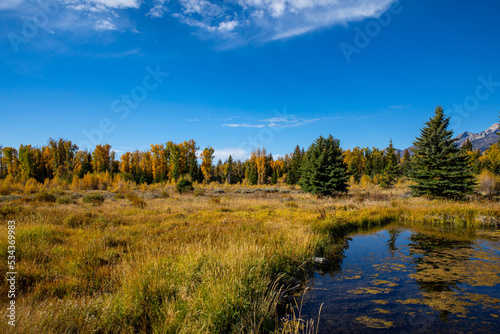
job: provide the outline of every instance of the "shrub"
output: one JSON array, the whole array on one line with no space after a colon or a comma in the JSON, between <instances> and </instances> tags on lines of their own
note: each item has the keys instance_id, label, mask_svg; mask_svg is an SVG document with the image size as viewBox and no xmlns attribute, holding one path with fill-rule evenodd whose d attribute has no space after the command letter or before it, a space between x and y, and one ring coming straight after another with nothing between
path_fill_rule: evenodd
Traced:
<instances>
[{"instance_id":1,"label":"shrub","mask_svg":"<svg viewBox=\"0 0 500 334\"><path fill-rule=\"evenodd\" d=\"M87 213L83 213L77 212L79 213L75 213L71 214L64 219L64 224L70 228L74 228L82 226L90 225L92 221L92 213L88 212Z\"/></svg>"},{"instance_id":2,"label":"shrub","mask_svg":"<svg viewBox=\"0 0 500 334\"><path fill-rule=\"evenodd\" d=\"M13 216L17 214L18 214L24 210L22 206L18 206L7 205L3 206L0 206L0 217L5 218Z\"/></svg>"},{"instance_id":3,"label":"shrub","mask_svg":"<svg viewBox=\"0 0 500 334\"><path fill-rule=\"evenodd\" d=\"M366 174L361 177L360 182L361 187L366 188L371 186L372 185L372 181L370 177L370 176L366 175Z\"/></svg>"},{"instance_id":4,"label":"shrub","mask_svg":"<svg viewBox=\"0 0 500 334\"><path fill-rule=\"evenodd\" d=\"M61 196L56 199L56 203L59 204L74 204L76 202L72 196L68 195L64 195L62 196Z\"/></svg>"},{"instance_id":5,"label":"shrub","mask_svg":"<svg viewBox=\"0 0 500 334\"><path fill-rule=\"evenodd\" d=\"M194 191L194 193L193 193L195 197L197 197L204 196L205 194L205 193L204 189L200 188L196 188Z\"/></svg>"},{"instance_id":6,"label":"shrub","mask_svg":"<svg viewBox=\"0 0 500 334\"><path fill-rule=\"evenodd\" d=\"M499 193L500 191L500 177L495 175L489 171L488 170L484 170L478 177L478 191L484 194L485 195L494 195Z\"/></svg>"},{"instance_id":7,"label":"shrub","mask_svg":"<svg viewBox=\"0 0 500 334\"><path fill-rule=\"evenodd\" d=\"M142 209L146 207L146 202L141 198L135 194L133 193L131 193L127 195L127 199L130 201L131 205Z\"/></svg>"},{"instance_id":8,"label":"shrub","mask_svg":"<svg viewBox=\"0 0 500 334\"><path fill-rule=\"evenodd\" d=\"M104 197L104 196L98 193L89 193L83 197L83 203L90 203L94 205L99 205L103 203L105 198Z\"/></svg>"},{"instance_id":9,"label":"shrub","mask_svg":"<svg viewBox=\"0 0 500 334\"><path fill-rule=\"evenodd\" d=\"M99 186L99 180L97 176L93 174L89 173L87 173L79 183L81 189L90 190L97 190Z\"/></svg>"},{"instance_id":10,"label":"shrub","mask_svg":"<svg viewBox=\"0 0 500 334\"><path fill-rule=\"evenodd\" d=\"M176 186L176 190L181 194L189 191L193 191L194 189L192 182L186 179L180 179Z\"/></svg>"},{"instance_id":11,"label":"shrub","mask_svg":"<svg viewBox=\"0 0 500 334\"><path fill-rule=\"evenodd\" d=\"M29 194L37 192L40 188L41 184L38 183L34 178L30 178L26 183L24 188L24 192L25 194Z\"/></svg>"},{"instance_id":12,"label":"shrub","mask_svg":"<svg viewBox=\"0 0 500 334\"><path fill-rule=\"evenodd\" d=\"M42 192L35 195L35 200L39 202L43 202L52 203L56 201L56 196L50 193L46 192Z\"/></svg>"},{"instance_id":13,"label":"shrub","mask_svg":"<svg viewBox=\"0 0 500 334\"><path fill-rule=\"evenodd\" d=\"M5 181L7 180L0 180L0 195L9 195L13 192L12 191L9 184Z\"/></svg>"},{"instance_id":14,"label":"shrub","mask_svg":"<svg viewBox=\"0 0 500 334\"><path fill-rule=\"evenodd\" d=\"M215 205L219 205L221 202L221 198L219 197L212 197L214 196L210 197L210 202Z\"/></svg>"}]
</instances>

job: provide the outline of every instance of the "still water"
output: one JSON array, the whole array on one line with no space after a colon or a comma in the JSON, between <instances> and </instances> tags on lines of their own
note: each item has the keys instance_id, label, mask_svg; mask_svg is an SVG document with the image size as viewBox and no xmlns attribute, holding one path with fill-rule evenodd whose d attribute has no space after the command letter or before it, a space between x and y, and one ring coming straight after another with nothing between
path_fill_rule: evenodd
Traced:
<instances>
[{"instance_id":1,"label":"still water","mask_svg":"<svg viewBox=\"0 0 500 334\"><path fill-rule=\"evenodd\" d=\"M380 230L359 232L346 239L333 269L325 273L316 273L309 283L303 300L302 319L317 319L321 304L323 304L318 333L500 333L500 231L452 230L390 226Z\"/></svg>"}]
</instances>

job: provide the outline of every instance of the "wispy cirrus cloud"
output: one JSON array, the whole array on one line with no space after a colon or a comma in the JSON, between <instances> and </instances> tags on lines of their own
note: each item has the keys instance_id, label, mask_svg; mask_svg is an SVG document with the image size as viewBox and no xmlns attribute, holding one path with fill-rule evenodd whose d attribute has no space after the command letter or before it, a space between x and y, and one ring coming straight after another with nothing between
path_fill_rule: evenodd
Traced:
<instances>
[{"instance_id":1,"label":"wispy cirrus cloud","mask_svg":"<svg viewBox=\"0 0 500 334\"><path fill-rule=\"evenodd\" d=\"M237 123L233 123L229 124L224 124L221 126L227 127L231 127L235 128L239 127L248 128L262 128L266 126L267 125L261 124L255 124Z\"/></svg>"},{"instance_id":2,"label":"wispy cirrus cloud","mask_svg":"<svg viewBox=\"0 0 500 334\"><path fill-rule=\"evenodd\" d=\"M99 20L95 23L94 28L99 31L111 30L115 30L117 29L115 25L109 21L105 20Z\"/></svg>"},{"instance_id":3,"label":"wispy cirrus cloud","mask_svg":"<svg viewBox=\"0 0 500 334\"><path fill-rule=\"evenodd\" d=\"M318 29L379 16L393 4L396 0L316 0L312 1L298 0L228 0L224 2L201 0L179 0L181 7L174 15L182 22L209 32L222 34L230 32L232 37L252 39L256 37L265 40L272 40L288 38L310 32Z\"/></svg>"},{"instance_id":4,"label":"wispy cirrus cloud","mask_svg":"<svg viewBox=\"0 0 500 334\"><path fill-rule=\"evenodd\" d=\"M0 10L9 10L14 9L19 7L23 1L24 0L2 0L0 3Z\"/></svg>"},{"instance_id":5,"label":"wispy cirrus cloud","mask_svg":"<svg viewBox=\"0 0 500 334\"><path fill-rule=\"evenodd\" d=\"M301 126L321 120L322 118L305 119L299 118L294 117L296 116L290 115L292 116L280 117L276 117L265 119L258 120L258 124L240 123L236 123L222 124L223 127L231 127L236 128L240 127L245 128L263 128L267 127L272 128L284 128L297 127Z\"/></svg>"},{"instance_id":6,"label":"wispy cirrus cloud","mask_svg":"<svg viewBox=\"0 0 500 334\"><path fill-rule=\"evenodd\" d=\"M199 32L242 42L259 41L268 41L293 37L323 28L379 16L397 0L228 0L222 1L210 0L38 0L56 2L60 8L60 21L65 21L61 16L71 16L73 25L54 24L54 29L68 30L89 27L96 31L115 31L119 32L132 31L137 23L130 19L130 11L137 10L143 11L145 16L151 19L167 19L172 17L182 24L189 25ZM2 0L0 4L0 10L13 10L26 11L26 6L35 6L36 1L22 0ZM87 24L75 21L88 21Z\"/></svg>"},{"instance_id":7,"label":"wispy cirrus cloud","mask_svg":"<svg viewBox=\"0 0 500 334\"><path fill-rule=\"evenodd\" d=\"M397 109L408 108L412 107L412 105L392 105L388 107L391 109Z\"/></svg>"}]
</instances>

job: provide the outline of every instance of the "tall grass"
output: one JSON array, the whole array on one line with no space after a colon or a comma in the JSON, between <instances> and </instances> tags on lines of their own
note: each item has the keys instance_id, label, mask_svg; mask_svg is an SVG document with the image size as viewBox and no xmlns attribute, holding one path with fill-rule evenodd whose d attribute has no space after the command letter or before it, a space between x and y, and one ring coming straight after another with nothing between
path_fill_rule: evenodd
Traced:
<instances>
[{"instance_id":1,"label":"tall grass","mask_svg":"<svg viewBox=\"0 0 500 334\"><path fill-rule=\"evenodd\" d=\"M261 191L235 193L236 187L229 187L217 197L188 194L176 194L172 185L144 189L141 196L119 196L95 206L84 204L82 196L71 195L71 201L61 200L56 202L13 200L0 202L0 220L16 219L18 279L17 313L19 321L16 328L19 333L62 333L67 332L90 333L234 333L301 332L306 328L313 333L318 323L304 322L297 311L284 322L278 319L278 306L282 300L280 291L304 278L303 271L311 267L312 256L336 257L335 239L361 226L378 226L403 219L434 224L459 226L496 225L500 219L498 203L491 201L451 202L434 200L401 198L407 189L399 188L385 191L354 189L352 195L334 199L318 198L297 192ZM6 311L6 285L0 285L0 307ZM7 238L0 238L0 255L6 259ZM1 223L0 235L6 235L6 223ZM130 189L124 186L117 194L129 194ZM100 191L102 198L114 198L112 194ZM67 191L55 194L56 199L69 195ZM7 272L6 261L0 261L0 269ZM162 191L173 195L161 196ZM145 196L154 192L159 196Z\"/></svg>"}]
</instances>

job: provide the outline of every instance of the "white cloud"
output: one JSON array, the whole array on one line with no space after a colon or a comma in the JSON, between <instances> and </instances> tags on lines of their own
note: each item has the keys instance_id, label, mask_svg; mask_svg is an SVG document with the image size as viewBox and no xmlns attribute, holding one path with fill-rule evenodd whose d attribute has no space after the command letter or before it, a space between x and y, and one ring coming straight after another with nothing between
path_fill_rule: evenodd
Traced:
<instances>
[{"instance_id":1,"label":"white cloud","mask_svg":"<svg viewBox=\"0 0 500 334\"><path fill-rule=\"evenodd\" d=\"M105 20L100 20L96 22L95 21L94 29L100 31L116 30L117 29L115 25L109 21Z\"/></svg>"},{"instance_id":2,"label":"white cloud","mask_svg":"<svg viewBox=\"0 0 500 334\"><path fill-rule=\"evenodd\" d=\"M236 127L253 128L262 128L266 126L267 125L262 124L254 125L250 124L246 124L242 123L243 124L239 124L235 123L237 124L224 124L221 126L228 127Z\"/></svg>"},{"instance_id":3,"label":"white cloud","mask_svg":"<svg viewBox=\"0 0 500 334\"><path fill-rule=\"evenodd\" d=\"M263 128L267 127L272 128L283 128L296 127L304 125L315 122L320 120L319 118L309 119L303 119L297 118L292 115L291 116L281 117L274 117L272 118L259 120L260 124L237 123L229 124L222 124L222 126L227 127L232 127L237 128L235 127L252 128Z\"/></svg>"},{"instance_id":4,"label":"white cloud","mask_svg":"<svg viewBox=\"0 0 500 334\"><path fill-rule=\"evenodd\" d=\"M392 5L396 0L229 0L216 4L212 1L202 0L178 0L181 4L182 12L176 13L177 17L182 14L182 22L208 31L224 34L233 30L237 25L247 27L244 38L258 35L268 40L273 40L287 38L299 35L321 28L360 20L371 17L378 17Z\"/></svg>"},{"instance_id":5,"label":"white cloud","mask_svg":"<svg viewBox=\"0 0 500 334\"><path fill-rule=\"evenodd\" d=\"M114 9L139 8L141 4L141 0L59 0L58 2L62 5L76 10L80 10L101 11L108 9Z\"/></svg>"},{"instance_id":6,"label":"white cloud","mask_svg":"<svg viewBox=\"0 0 500 334\"><path fill-rule=\"evenodd\" d=\"M77 23L72 19L73 24L59 26L59 29L81 29L85 27L93 27L97 30L111 30L130 31L137 24L130 19L128 11L145 8L146 16L153 18L162 18L167 13L181 23L193 27L200 33L206 33L224 37L229 45L240 45L251 40L266 41L288 38L304 34L318 29L379 16L397 0L226 0L222 1L218 0L52 0L57 2L60 8L54 21L68 22L65 17L75 18L75 14L79 15ZM0 0L0 10L14 9L25 10L26 5L35 6L30 0Z\"/></svg>"},{"instance_id":7,"label":"white cloud","mask_svg":"<svg viewBox=\"0 0 500 334\"><path fill-rule=\"evenodd\" d=\"M246 160L250 157L250 153L245 150L246 149L240 148L224 148L220 149L215 149L214 152L214 160L216 163L219 159L224 162L231 155L233 161L238 160Z\"/></svg>"},{"instance_id":8,"label":"white cloud","mask_svg":"<svg viewBox=\"0 0 500 334\"><path fill-rule=\"evenodd\" d=\"M166 0L156 0L155 3L155 4L146 15L152 18L159 18L164 16L164 13L168 11L168 9L165 5Z\"/></svg>"},{"instance_id":9,"label":"white cloud","mask_svg":"<svg viewBox=\"0 0 500 334\"><path fill-rule=\"evenodd\" d=\"M0 10L7 10L14 9L20 6L21 4L24 0L4 0L0 1Z\"/></svg>"},{"instance_id":10,"label":"white cloud","mask_svg":"<svg viewBox=\"0 0 500 334\"><path fill-rule=\"evenodd\" d=\"M101 4L109 8L139 8L140 6L140 0L92 0L90 1L99 4Z\"/></svg>"},{"instance_id":11,"label":"white cloud","mask_svg":"<svg viewBox=\"0 0 500 334\"><path fill-rule=\"evenodd\" d=\"M218 27L218 31L223 33L232 31L239 24L238 21L229 21L225 22L221 22Z\"/></svg>"},{"instance_id":12,"label":"white cloud","mask_svg":"<svg viewBox=\"0 0 500 334\"><path fill-rule=\"evenodd\" d=\"M205 0L179 0L183 8L183 13L186 14L193 14L191 13L199 14L203 16L217 16L223 12L223 8L209 1Z\"/></svg>"}]
</instances>

